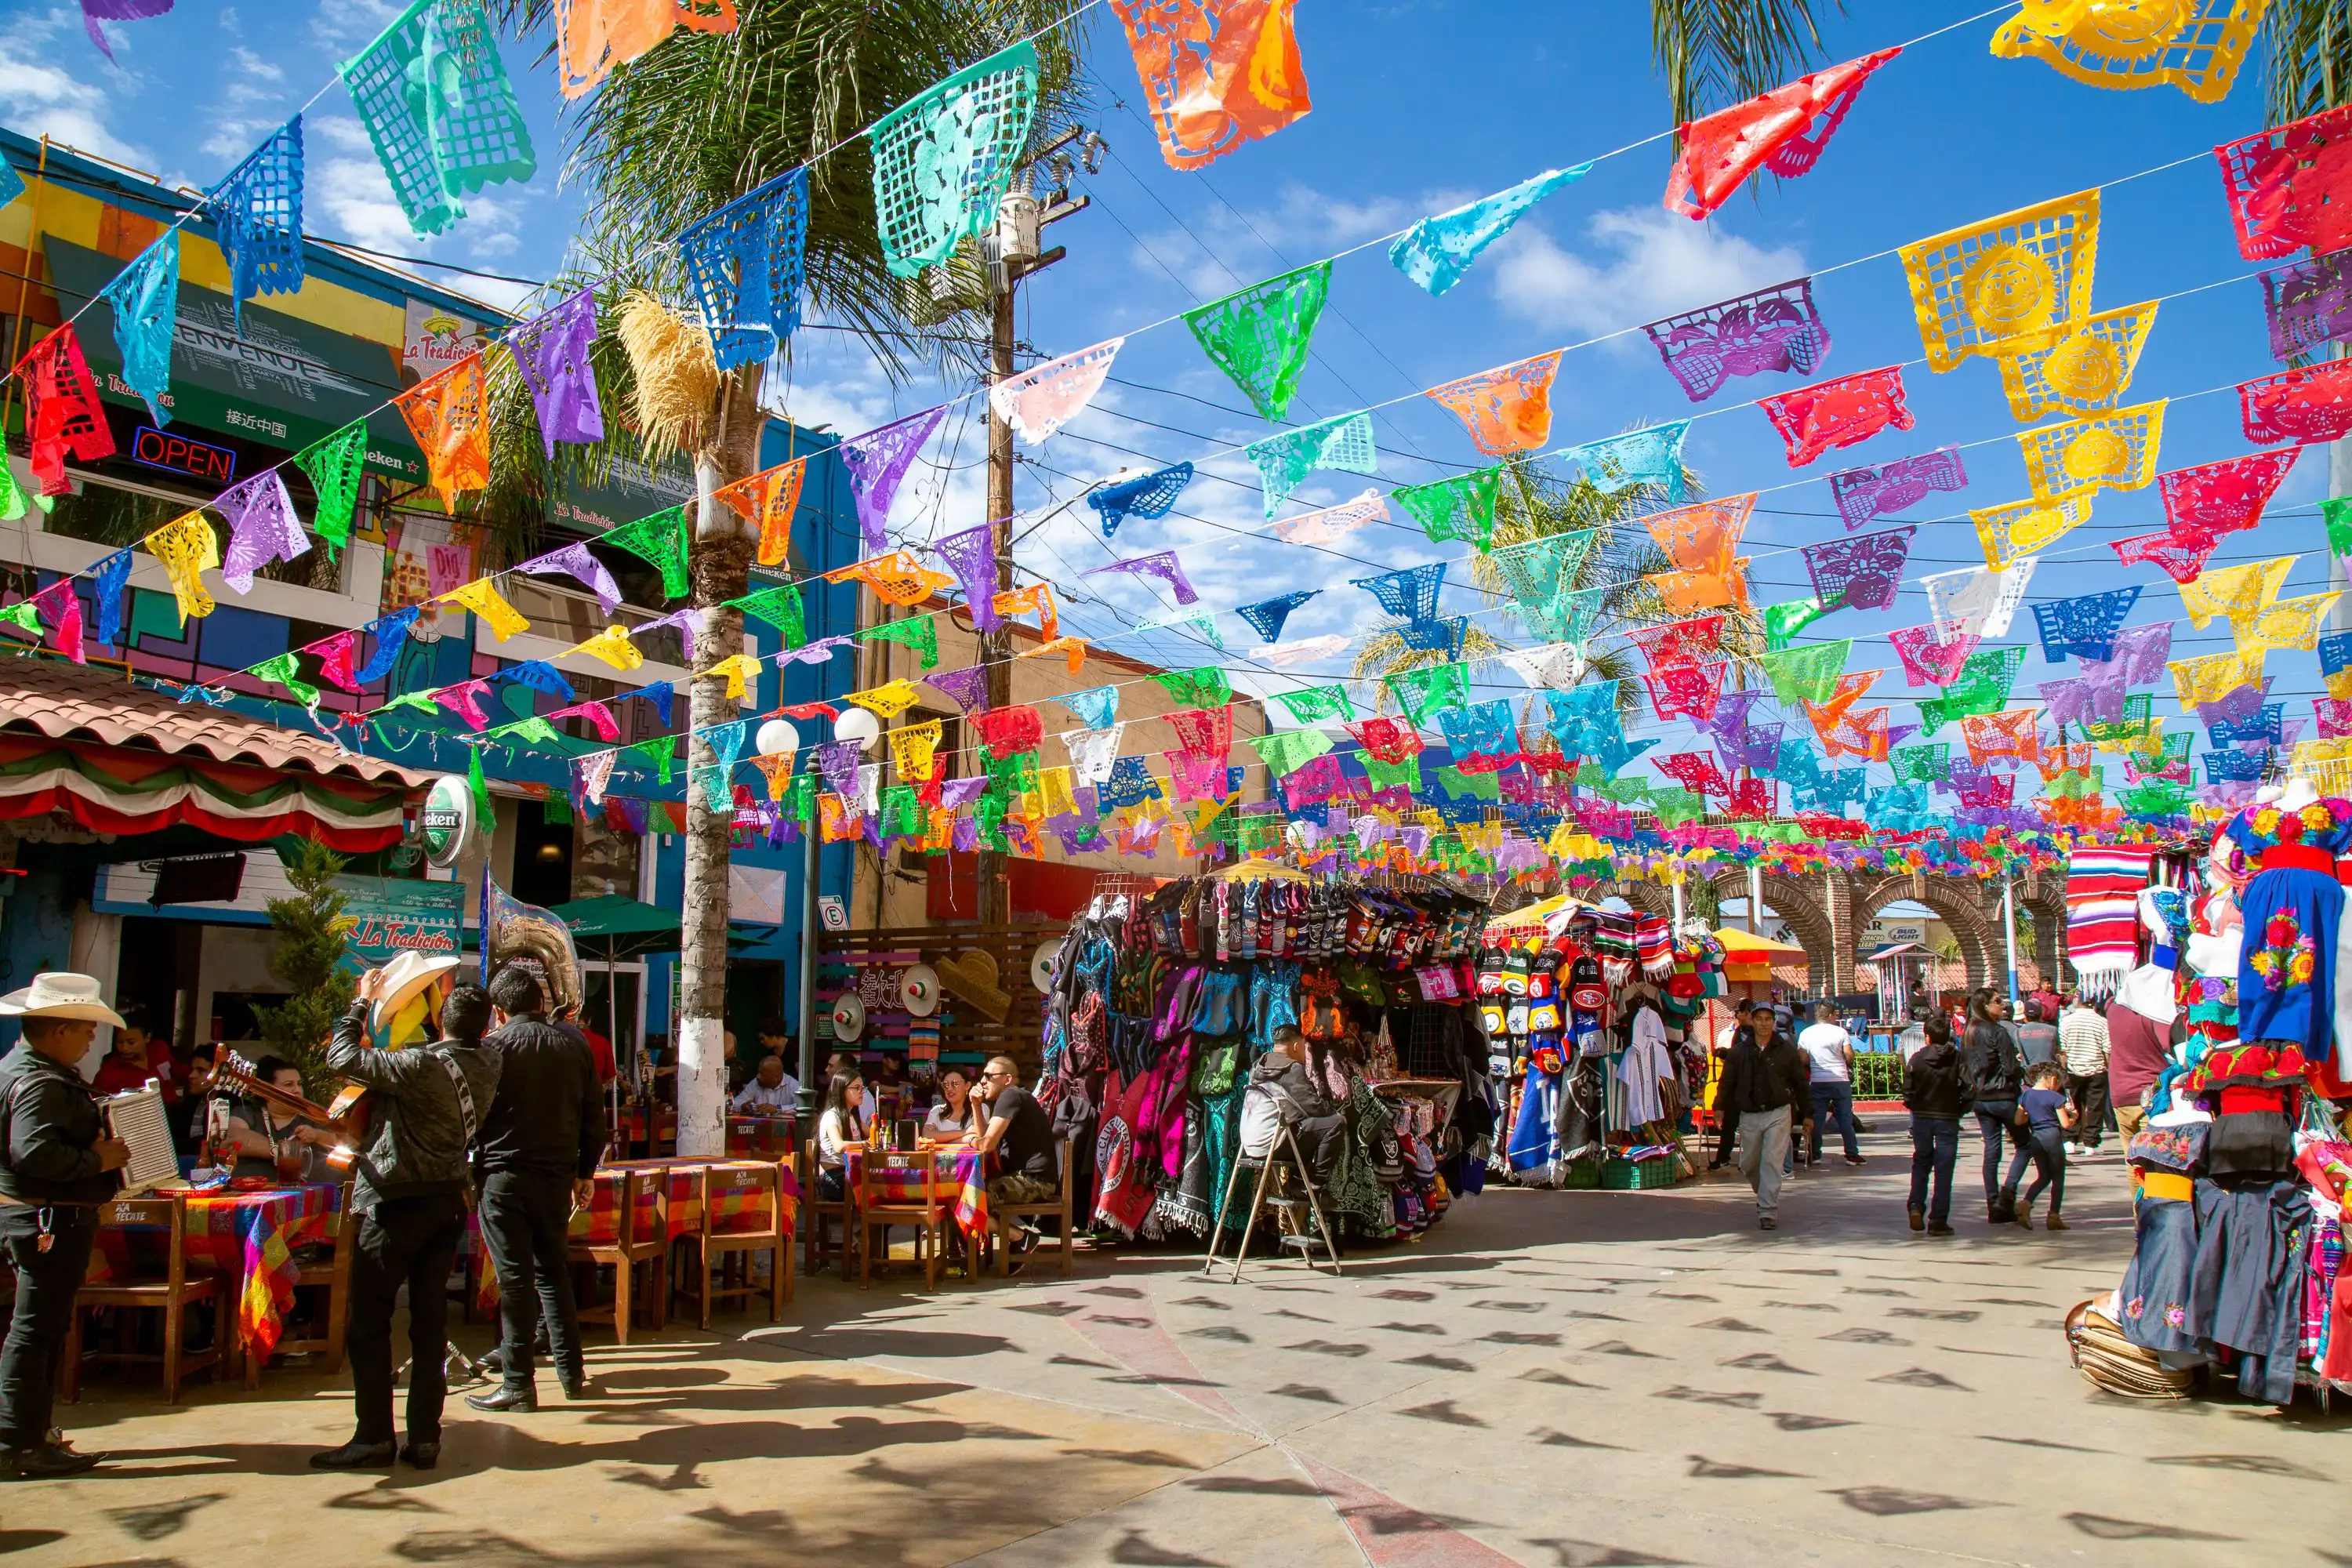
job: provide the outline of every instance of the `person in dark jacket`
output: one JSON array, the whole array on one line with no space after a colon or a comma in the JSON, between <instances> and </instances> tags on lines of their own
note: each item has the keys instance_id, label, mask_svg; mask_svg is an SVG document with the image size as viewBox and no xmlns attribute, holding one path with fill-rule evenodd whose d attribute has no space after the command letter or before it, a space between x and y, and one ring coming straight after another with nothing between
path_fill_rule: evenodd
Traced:
<instances>
[{"instance_id":1,"label":"person in dark jacket","mask_svg":"<svg viewBox=\"0 0 2352 1568\"><path fill-rule=\"evenodd\" d=\"M362 974L352 1007L337 1023L324 1060L327 1068L370 1090L370 1132L353 1164L352 1208L362 1223L352 1258L347 1344L354 1387L355 1431L351 1442L311 1458L311 1467L327 1470L389 1468L397 1457L424 1470L437 1463L446 1384L447 1280L466 1224L467 1152L499 1083L499 1060L480 1044L489 1016L489 997L478 986L457 986L441 1006L441 1039L394 1050L369 1047L369 1013L385 986L383 970ZM407 1287L411 1361L404 1447L394 1444L392 1320L402 1286Z\"/></svg>"},{"instance_id":2,"label":"person in dark jacket","mask_svg":"<svg viewBox=\"0 0 2352 1568\"><path fill-rule=\"evenodd\" d=\"M0 1479L56 1479L86 1472L102 1461L104 1455L77 1452L51 1436L55 1387L78 1293L86 1273L101 1205L117 1191L129 1150L107 1136L99 1103L77 1069L100 1023L122 1024L100 998L99 983L88 975L55 972L36 977L33 985L0 997L0 1015L22 1019L22 1038L0 1063L0 1254L15 1270L16 1293L8 1333L0 1349Z\"/></svg>"},{"instance_id":3,"label":"person in dark jacket","mask_svg":"<svg viewBox=\"0 0 2352 1568\"><path fill-rule=\"evenodd\" d=\"M1922 1024L1927 1042L1906 1064L1903 1100L1911 1116L1913 1152L1908 1206L1909 1227L1937 1236L1949 1236L1950 1186L1957 1155L1960 1118L1969 1105L1960 1055L1952 1045L1949 1025L1938 1016ZM1931 1173L1933 1181L1932 1202L1929 1196Z\"/></svg>"},{"instance_id":4,"label":"person in dark jacket","mask_svg":"<svg viewBox=\"0 0 2352 1568\"><path fill-rule=\"evenodd\" d=\"M2016 1124L2016 1112L2024 1076L2023 1058L2006 1023L2007 1002L1988 987L1978 990L1971 1000L1969 1023L1960 1052L1965 1088L1970 1100L1983 1142L1982 1171L1989 1220L1995 1224L2010 1223L2001 1200L2002 1152L2004 1139L2021 1149L2025 1146L2021 1128Z\"/></svg>"},{"instance_id":5,"label":"person in dark jacket","mask_svg":"<svg viewBox=\"0 0 2352 1568\"><path fill-rule=\"evenodd\" d=\"M1777 1209L1796 1131L1804 1124L1811 1100L1809 1059L1793 1043L1777 1036L1777 1017L1768 1006L1752 1009L1748 1025L1736 1036L1717 1092L1717 1107L1737 1114L1740 1170L1757 1194L1759 1229L1777 1229Z\"/></svg>"},{"instance_id":6,"label":"person in dark jacket","mask_svg":"<svg viewBox=\"0 0 2352 1568\"><path fill-rule=\"evenodd\" d=\"M569 1269L567 1229L572 1211L591 1202L593 1173L605 1149L606 1129L596 1066L587 1047L544 1017L545 995L541 976L520 964L509 964L493 978L489 994L500 1026L484 1042L501 1062L498 1090L488 1110L478 1146L480 1224L501 1291L501 1387L492 1394L467 1395L470 1406L493 1413L537 1409L531 1355L535 1332L543 1319L559 1384L570 1399L590 1396Z\"/></svg>"}]
</instances>

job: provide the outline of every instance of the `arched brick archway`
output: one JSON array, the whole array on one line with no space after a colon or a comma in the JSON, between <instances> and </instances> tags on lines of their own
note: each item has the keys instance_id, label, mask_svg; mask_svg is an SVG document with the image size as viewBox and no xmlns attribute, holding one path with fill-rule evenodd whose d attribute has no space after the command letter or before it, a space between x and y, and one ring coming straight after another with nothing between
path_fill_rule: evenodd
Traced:
<instances>
[{"instance_id":1,"label":"arched brick archway","mask_svg":"<svg viewBox=\"0 0 2352 1568\"><path fill-rule=\"evenodd\" d=\"M2073 967L2064 958L2065 913L2063 872L2043 873L2032 886L2021 882L2017 892L2020 921L2032 932L2035 958L2047 984L2057 990L2070 989L2075 980Z\"/></svg>"},{"instance_id":2,"label":"arched brick archway","mask_svg":"<svg viewBox=\"0 0 2352 1568\"><path fill-rule=\"evenodd\" d=\"M2006 969L2005 949L2000 940L1997 913L1987 916L1981 883L1939 876L1925 876L1916 886L1912 876L1906 874L1884 878L1857 889L1853 904L1856 930L1867 925L1887 904L1906 900L1920 903L1944 920L1959 949L1970 989L1994 984Z\"/></svg>"},{"instance_id":3,"label":"arched brick archway","mask_svg":"<svg viewBox=\"0 0 2352 1568\"><path fill-rule=\"evenodd\" d=\"M1835 927L1817 891L1783 875L1769 872L1762 879L1763 906L1787 922L1795 942L1806 951L1809 960L1808 989L1816 995L1832 994L1838 979L1834 958ZM1720 897L1747 899L1748 875L1743 868L1726 868L1708 879Z\"/></svg>"}]
</instances>

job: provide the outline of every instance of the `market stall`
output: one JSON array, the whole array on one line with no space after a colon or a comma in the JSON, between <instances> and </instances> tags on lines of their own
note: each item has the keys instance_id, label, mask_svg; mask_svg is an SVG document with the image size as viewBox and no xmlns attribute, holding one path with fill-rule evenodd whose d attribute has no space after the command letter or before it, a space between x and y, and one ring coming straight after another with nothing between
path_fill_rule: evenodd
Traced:
<instances>
[{"instance_id":1,"label":"market stall","mask_svg":"<svg viewBox=\"0 0 2352 1568\"><path fill-rule=\"evenodd\" d=\"M1697 1172L1679 1136L1683 1114L1703 1090L1707 1068L1701 1021L1707 997L1723 994L1723 949L1700 924L1675 933L1664 917L1637 913L1616 900L1595 906L1564 896L1492 921L1484 932L1476 984L1488 1075L1504 1130L1491 1163L1503 1178L1528 1186L1636 1188L1669 1185Z\"/></svg>"},{"instance_id":2,"label":"market stall","mask_svg":"<svg viewBox=\"0 0 2352 1568\"><path fill-rule=\"evenodd\" d=\"M1101 1237L1158 1240L1206 1235L1238 1152L1239 1115L1250 1072L1282 1026L1297 1026L1306 1037L1308 1073L1345 1121L1343 1148L1321 1196L1345 1240L1362 1244L1414 1236L1436 1221L1456 1193L1479 1190L1495 1116L1477 1022L1467 1005L1485 905L1429 879L1390 875L1361 880L1315 877L1256 859L1227 871L1097 897L1069 926L1044 1007L1045 1065L1036 1090L1071 1145L1077 1208Z\"/></svg>"},{"instance_id":3,"label":"market stall","mask_svg":"<svg viewBox=\"0 0 2352 1568\"><path fill-rule=\"evenodd\" d=\"M2352 990L2342 982L2346 851L2352 851L2352 801L2320 797L2308 778L2295 775L2221 820L2209 848L2080 849L2069 873L2069 959L2106 991L2111 1079L2148 1083L2122 1111L2137 1129L2126 1147L2136 1194L2136 1249L2115 1292L2082 1306L2068 1321L2078 1366L2099 1386L2150 1398L2222 1391L2284 1406L2306 1388L2321 1399L2352 1391L2352 1277L2344 1268L2343 1209L2352 1180L2352 1146L2342 1118L2352 1103Z\"/></svg>"}]
</instances>

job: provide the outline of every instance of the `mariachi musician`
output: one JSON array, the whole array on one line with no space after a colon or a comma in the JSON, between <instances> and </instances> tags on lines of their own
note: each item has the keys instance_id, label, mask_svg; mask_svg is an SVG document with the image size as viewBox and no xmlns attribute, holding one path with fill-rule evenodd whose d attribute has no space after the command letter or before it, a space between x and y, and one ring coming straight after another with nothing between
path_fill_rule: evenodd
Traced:
<instances>
[{"instance_id":1,"label":"mariachi musician","mask_svg":"<svg viewBox=\"0 0 2352 1568\"><path fill-rule=\"evenodd\" d=\"M80 1474L99 1464L104 1456L75 1452L52 1431L51 1421L56 1379L97 1230L99 1206L117 1191L128 1147L108 1136L98 1100L78 1069L100 1022L121 1026L123 1020L100 998L100 984L89 975L52 972L0 998L0 1015L22 1020L22 1040L0 1062L0 1250L16 1272L16 1290L9 1331L0 1350L0 1479L53 1479Z\"/></svg>"},{"instance_id":2,"label":"mariachi musician","mask_svg":"<svg viewBox=\"0 0 2352 1568\"><path fill-rule=\"evenodd\" d=\"M370 1091L368 1132L356 1160L352 1208L363 1218L352 1257L347 1346L354 1384L355 1433L344 1446L311 1456L311 1467L325 1469L387 1468L397 1458L427 1470L438 1461L445 1382L446 1282L467 1219L467 1153L499 1085L499 1058L480 1047L490 1015L489 996L477 986L457 986L438 1006L439 1038L393 1050L366 1046L371 1026L381 1032L404 1010L409 985L428 988L455 963L426 978L420 963L396 963L362 976L354 1006L337 1023L325 1061L326 1068ZM391 1322L401 1285L409 1286L411 1363L406 1445L394 1443Z\"/></svg>"}]
</instances>

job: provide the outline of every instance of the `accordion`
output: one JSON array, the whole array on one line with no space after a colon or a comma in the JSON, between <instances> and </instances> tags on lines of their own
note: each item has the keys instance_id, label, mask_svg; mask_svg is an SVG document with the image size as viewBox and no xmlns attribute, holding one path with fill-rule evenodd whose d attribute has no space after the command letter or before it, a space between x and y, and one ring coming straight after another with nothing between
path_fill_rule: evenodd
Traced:
<instances>
[{"instance_id":1,"label":"accordion","mask_svg":"<svg viewBox=\"0 0 2352 1568\"><path fill-rule=\"evenodd\" d=\"M166 1119L161 1092L151 1080L149 1088L110 1096L102 1100L111 1137L126 1144L130 1156L123 1169L121 1196L135 1196L180 1175L177 1152Z\"/></svg>"}]
</instances>

